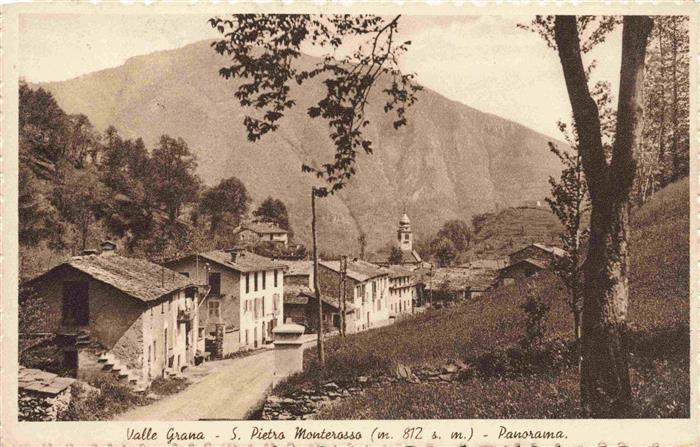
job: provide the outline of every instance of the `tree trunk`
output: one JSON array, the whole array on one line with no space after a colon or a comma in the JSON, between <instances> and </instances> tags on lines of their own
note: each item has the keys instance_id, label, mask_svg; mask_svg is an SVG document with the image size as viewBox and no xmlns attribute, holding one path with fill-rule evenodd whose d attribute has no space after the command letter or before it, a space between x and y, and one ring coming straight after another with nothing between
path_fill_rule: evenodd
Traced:
<instances>
[{"instance_id":1,"label":"tree trunk","mask_svg":"<svg viewBox=\"0 0 700 447\"><path fill-rule=\"evenodd\" d=\"M672 92L673 96L672 105L672 160L672 167L671 180L675 180L679 177L680 167L680 161L678 143L678 95L677 72L677 66L678 58L677 54L678 48L678 32L675 18L671 16L672 30L671 40L672 46L672 62L671 66L672 70Z\"/></svg>"},{"instance_id":2,"label":"tree trunk","mask_svg":"<svg viewBox=\"0 0 700 447\"><path fill-rule=\"evenodd\" d=\"M318 275L318 260L317 237L316 212L316 207L315 203L316 197L316 191L312 188L311 200L312 212L312 233L313 255L314 292L318 305L318 318L317 341L317 346L319 362L322 367L325 363L325 357L323 331L323 314Z\"/></svg>"},{"instance_id":3,"label":"tree trunk","mask_svg":"<svg viewBox=\"0 0 700 447\"><path fill-rule=\"evenodd\" d=\"M555 21L555 38L579 137L579 147L591 198L591 230L588 254L583 266L585 287L583 291L581 389L583 409L590 417L627 417L631 409L631 393L625 337L628 294L627 242L629 231L629 196L636 170L633 151L639 140L641 131L643 75L646 44L653 23L648 16L625 16L623 20L623 37L616 133L611 163L607 163L603 149L598 108L590 94L581 55L576 16L556 16Z\"/></svg>"},{"instance_id":4,"label":"tree trunk","mask_svg":"<svg viewBox=\"0 0 700 447\"><path fill-rule=\"evenodd\" d=\"M660 116L659 139L659 146L658 161L659 165L658 180L659 184L663 186L666 182L665 161L666 156L665 151L665 134L666 112L665 71L665 60L663 42L663 29L661 26L659 29L659 40L658 40L660 60L660 72L661 82L659 82L661 99L660 104L661 109Z\"/></svg>"}]
</instances>

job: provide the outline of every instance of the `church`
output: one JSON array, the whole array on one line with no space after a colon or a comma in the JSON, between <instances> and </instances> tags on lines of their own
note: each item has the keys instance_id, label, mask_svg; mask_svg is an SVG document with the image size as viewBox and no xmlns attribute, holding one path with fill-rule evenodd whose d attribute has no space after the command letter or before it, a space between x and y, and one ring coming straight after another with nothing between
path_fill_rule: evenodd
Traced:
<instances>
[{"instance_id":1,"label":"church","mask_svg":"<svg viewBox=\"0 0 700 447\"><path fill-rule=\"evenodd\" d=\"M420 268L423 264L421 256L413 249L413 234L409 217L404 213L399 222L397 233L396 245L399 249L401 254L401 259L399 264L392 264L395 265L400 265L410 269ZM386 250L382 250L373 256L371 262L383 266L391 265L389 261L390 255Z\"/></svg>"}]
</instances>

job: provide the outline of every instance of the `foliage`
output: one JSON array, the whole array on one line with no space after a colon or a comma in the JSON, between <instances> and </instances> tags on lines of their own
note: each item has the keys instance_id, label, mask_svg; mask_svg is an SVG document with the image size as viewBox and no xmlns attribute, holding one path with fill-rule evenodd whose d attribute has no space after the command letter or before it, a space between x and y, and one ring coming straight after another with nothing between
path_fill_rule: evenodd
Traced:
<instances>
[{"instance_id":1,"label":"foliage","mask_svg":"<svg viewBox=\"0 0 700 447\"><path fill-rule=\"evenodd\" d=\"M456 250L454 245L452 241L445 237L440 237L435 239L431 245L432 252L440 267L446 267L450 265L454 260L456 254Z\"/></svg>"},{"instance_id":2,"label":"foliage","mask_svg":"<svg viewBox=\"0 0 700 447\"><path fill-rule=\"evenodd\" d=\"M150 385L150 391L159 396L166 396L178 393L184 390L190 385L190 381L188 379L181 377L166 378L158 377L153 380Z\"/></svg>"},{"instance_id":3,"label":"foliage","mask_svg":"<svg viewBox=\"0 0 700 447\"><path fill-rule=\"evenodd\" d=\"M306 247L302 244L290 245L286 246L277 242L268 241L264 241L255 244L248 248L255 252L255 253L265 257L281 259L306 259L308 253Z\"/></svg>"},{"instance_id":4,"label":"foliage","mask_svg":"<svg viewBox=\"0 0 700 447\"><path fill-rule=\"evenodd\" d=\"M389 255L388 259L388 263L394 265L396 265L401 264L403 257L402 259L402 254L401 249L394 245L392 245Z\"/></svg>"},{"instance_id":5,"label":"foliage","mask_svg":"<svg viewBox=\"0 0 700 447\"><path fill-rule=\"evenodd\" d=\"M588 212L590 207L586 182L583 170L582 159L578 149L578 138L574 128L570 134L566 132L566 126L560 122L559 126L565 136L567 143L571 146L573 153L563 152L554 144L550 142L550 151L557 156L563 165L563 169L558 180L550 177L551 197L545 199L552 211L556 215L563 227L560 239L565 253L563 257L556 259L553 265L554 270L569 290L569 297L567 301L574 317L574 335L577 342L580 336L581 312L583 289L583 273L581 267L581 262L583 258L582 243L582 238L586 237L588 229L583 220L584 214Z\"/></svg>"},{"instance_id":6,"label":"foliage","mask_svg":"<svg viewBox=\"0 0 700 447\"><path fill-rule=\"evenodd\" d=\"M259 220L273 223L289 232L290 239L293 235L289 221L288 211L284 203L279 199L274 199L268 196L252 214Z\"/></svg>"},{"instance_id":7,"label":"foliage","mask_svg":"<svg viewBox=\"0 0 700 447\"><path fill-rule=\"evenodd\" d=\"M689 18L685 16L654 16L654 25L647 48L644 90L645 101L642 140L636 149L637 171L635 187L633 191L635 201L639 203L643 202L665 185L688 174L689 151Z\"/></svg>"},{"instance_id":8,"label":"foliage","mask_svg":"<svg viewBox=\"0 0 700 447\"><path fill-rule=\"evenodd\" d=\"M536 292L533 292L530 284L527 284L526 301L520 306L526 315L525 326L525 333L521 341L521 345L526 348L530 348L534 346L538 346L542 344L545 334L545 325L548 315L549 307Z\"/></svg>"},{"instance_id":9,"label":"foliage","mask_svg":"<svg viewBox=\"0 0 700 447\"><path fill-rule=\"evenodd\" d=\"M194 172L197 165L195 156L191 152L185 141L180 138L175 139L166 135L162 135L158 146L154 148L151 155L153 162L152 175L157 179L152 185L155 201L166 211L170 223L174 222L179 216L183 206L196 200L200 182L199 178Z\"/></svg>"},{"instance_id":10,"label":"foliage","mask_svg":"<svg viewBox=\"0 0 700 447\"><path fill-rule=\"evenodd\" d=\"M20 159L18 179L19 188L18 199L19 241L21 245L34 247L45 241L54 248L60 248L63 244L62 236L65 230L64 224L57 209L50 200L51 189L45 182L41 181L27 164L24 159Z\"/></svg>"},{"instance_id":11,"label":"foliage","mask_svg":"<svg viewBox=\"0 0 700 447\"><path fill-rule=\"evenodd\" d=\"M334 160L317 167L303 165L302 169L326 181L328 186L315 189L316 196L321 197L339 191L354 174L357 151L361 150L369 154L373 152L372 143L362 132L369 122L365 109L369 101L369 94L380 78L387 78L389 86L382 91L387 95L384 112L395 111L396 118L393 124L397 128L406 124L405 112L416 100L416 92L421 88L412 82L414 75L401 73L398 66L398 57L406 51L410 42L397 43L395 39L400 15L392 18L368 15L238 14L225 19L217 17L210 19L211 26L223 34L225 38L211 44L217 53L230 56L233 64L220 69L220 76L245 80L238 85L235 95L242 105L260 112L256 117L248 115L244 118L249 140L256 141L268 132L276 130L285 113L297 104L291 95L293 82L302 86L306 80L321 77L326 88L325 96L307 110L310 118L321 118L327 121L330 129L330 137L336 148ZM309 44L327 52L311 69L295 63L301 55L301 44ZM346 57L336 58L340 49L348 50Z\"/></svg>"},{"instance_id":12,"label":"foliage","mask_svg":"<svg viewBox=\"0 0 700 447\"><path fill-rule=\"evenodd\" d=\"M226 218L231 226L237 226L240 222L242 218L247 212L251 199L244 184L239 179L232 177L226 179L222 179L216 186L205 190L202 194L199 204L199 210L200 214L209 216L210 220L210 232L215 233L219 228L223 220Z\"/></svg>"},{"instance_id":13,"label":"foliage","mask_svg":"<svg viewBox=\"0 0 700 447\"><path fill-rule=\"evenodd\" d=\"M190 222L182 218L184 211L198 208L199 180L194 173L196 163L185 142L165 135L161 137L160 143L150 154L142 139L123 139L115 127L109 127L102 133L96 131L84 115L69 115L62 111L50 93L20 84L19 169L19 224L21 278L38 273L37 267L50 267L94 242L107 238L121 241L124 253L158 260L188 250L213 248L211 239ZM32 259L32 254L41 254L42 260Z\"/></svg>"},{"instance_id":14,"label":"foliage","mask_svg":"<svg viewBox=\"0 0 700 447\"><path fill-rule=\"evenodd\" d=\"M472 238L472 231L468 224L462 220L458 219L454 219L445 222L437 234L437 238L445 238L451 241L456 251L462 251L468 249Z\"/></svg>"},{"instance_id":15,"label":"foliage","mask_svg":"<svg viewBox=\"0 0 700 447\"><path fill-rule=\"evenodd\" d=\"M107 196L106 188L100 179L98 170L93 166L82 169L71 168L67 169L60 184L53 191L53 200L58 210L64 218L78 229L80 240L80 249L84 250L87 244L88 234L92 225L104 215Z\"/></svg>"},{"instance_id":16,"label":"foliage","mask_svg":"<svg viewBox=\"0 0 700 447\"><path fill-rule=\"evenodd\" d=\"M108 420L117 414L122 413L133 407L147 404L153 401L142 394L135 393L126 385L117 382L115 378L107 377L97 377L92 384L98 391L76 385L71 387L71 400L67 410L62 416L63 421L85 421Z\"/></svg>"}]
</instances>

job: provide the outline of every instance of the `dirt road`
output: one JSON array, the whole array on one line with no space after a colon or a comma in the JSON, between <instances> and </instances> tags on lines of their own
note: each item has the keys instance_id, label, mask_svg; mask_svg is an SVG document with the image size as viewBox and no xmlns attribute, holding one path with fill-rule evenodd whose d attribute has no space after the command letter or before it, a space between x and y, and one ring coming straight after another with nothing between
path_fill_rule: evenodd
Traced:
<instances>
[{"instance_id":1,"label":"dirt road","mask_svg":"<svg viewBox=\"0 0 700 447\"><path fill-rule=\"evenodd\" d=\"M264 398L273 378L273 350L268 350L244 358L210 362L203 367L197 367L193 372L193 379L199 374L204 375L200 380L181 392L147 406L137 408L117 416L114 420L159 420L164 421L177 420L224 419L243 419L248 411Z\"/></svg>"}]
</instances>

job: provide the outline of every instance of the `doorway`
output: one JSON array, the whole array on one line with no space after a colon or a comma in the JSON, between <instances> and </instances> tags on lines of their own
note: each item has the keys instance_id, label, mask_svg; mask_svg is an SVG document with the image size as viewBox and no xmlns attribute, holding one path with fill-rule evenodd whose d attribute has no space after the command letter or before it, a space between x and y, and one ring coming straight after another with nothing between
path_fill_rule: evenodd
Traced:
<instances>
[{"instance_id":1,"label":"doorway","mask_svg":"<svg viewBox=\"0 0 700 447\"><path fill-rule=\"evenodd\" d=\"M89 295L87 282L69 281L63 283L62 318L63 324L67 326L85 326L89 325Z\"/></svg>"}]
</instances>

